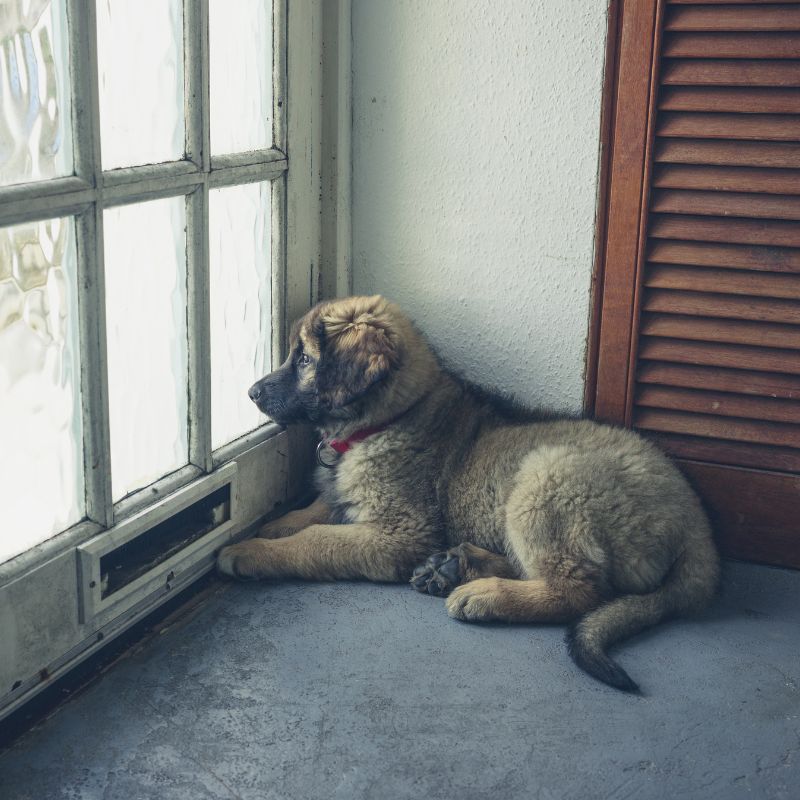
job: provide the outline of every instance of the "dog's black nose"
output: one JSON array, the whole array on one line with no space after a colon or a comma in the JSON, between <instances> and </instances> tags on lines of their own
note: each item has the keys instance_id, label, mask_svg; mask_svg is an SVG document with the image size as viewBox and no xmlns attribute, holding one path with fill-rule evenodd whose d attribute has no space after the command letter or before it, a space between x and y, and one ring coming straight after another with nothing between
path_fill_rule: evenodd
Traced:
<instances>
[{"instance_id":1,"label":"dog's black nose","mask_svg":"<svg viewBox=\"0 0 800 800\"><path fill-rule=\"evenodd\" d=\"M261 395L261 390L258 384L254 384L248 391L248 395L252 401L257 402Z\"/></svg>"}]
</instances>

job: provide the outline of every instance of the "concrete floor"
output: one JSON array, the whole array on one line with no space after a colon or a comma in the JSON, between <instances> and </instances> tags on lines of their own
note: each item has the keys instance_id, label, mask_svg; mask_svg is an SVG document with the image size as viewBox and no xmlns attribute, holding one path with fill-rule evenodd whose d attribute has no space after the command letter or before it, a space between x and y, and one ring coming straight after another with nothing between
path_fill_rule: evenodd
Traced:
<instances>
[{"instance_id":1,"label":"concrete floor","mask_svg":"<svg viewBox=\"0 0 800 800\"><path fill-rule=\"evenodd\" d=\"M447 619L441 602L400 586L356 584L231 585L216 593L191 616L121 662L0 757L0 798L142 800L373 798L401 799L628 798L800 798L800 573L728 563L722 597L703 619L671 623L631 641L618 651L619 659L643 688L645 697L625 696L592 681L568 662L561 628L467 625Z\"/></svg>"}]
</instances>

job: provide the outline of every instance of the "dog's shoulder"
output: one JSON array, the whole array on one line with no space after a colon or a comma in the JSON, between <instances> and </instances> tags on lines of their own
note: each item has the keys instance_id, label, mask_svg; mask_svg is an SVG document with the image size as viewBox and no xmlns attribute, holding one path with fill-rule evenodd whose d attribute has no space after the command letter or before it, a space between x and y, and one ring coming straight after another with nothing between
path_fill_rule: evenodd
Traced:
<instances>
[{"instance_id":1,"label":"dog's shoulder","mask_svg":"<svg viewBox=\"0 0 800 800\"><path fill-rule=\"evenodd\" d=\"M571 421L579 421L586 418L583 414L572 414L543 407L533 407L522 402L511 394L497 388L480 385L448 369L446 374L461 387L465 395L471 398L480 412L494 419L501 424L524 425L542 422Z\"/></svg>"}]
</instances>

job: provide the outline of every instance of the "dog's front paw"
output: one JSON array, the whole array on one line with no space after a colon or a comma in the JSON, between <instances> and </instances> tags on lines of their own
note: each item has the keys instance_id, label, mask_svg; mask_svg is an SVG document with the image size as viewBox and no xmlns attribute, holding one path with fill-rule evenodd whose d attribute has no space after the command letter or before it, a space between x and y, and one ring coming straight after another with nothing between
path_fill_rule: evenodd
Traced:
<instances>
[{"instance_id":1,"label":"dog's front paw","mask_svg":"<svg viewBox=\"0 0 800 800\"><path fill-rule=\"evenodd\" d=\"M453 551L434 553L425 563L414 570L410 582L417 591L440 597L445 597L458 585L462 578L462 574L458 554Z\"/></svg>"},{"instance_id":2,"label":"dog's front paw","mask_svg":"<svg viewBox=\"0 0 800 800\"><path fill-rule=\"evenodd\" d=\"M256 534L256 538L269 539L278 539L285 538L296 533L300 528L286 522L285 516L264 524Z\"/></svg>"},{"instance_id":3,"label":"dog's front paw","mask_svg":"<svg viewBox=\"0 0 800 800\"><path fill-rule=\"evenodd\" d=\"M448 615L453 618L466 621L485 621L502 619L504 615L501 611L502 597L502 579L495 577L474 580L459 587L449 596L446 602L446 607Z\"/></svg>"},{"instance_id":4,"label":"dog's front paw","mask_svg":"<svg viewBox=\"0 0 800 800\"><path fill-rule=\"evenodd\" d=\"M219 574L241 580L252 580L264 576L264 567L266 556L264 541L251 539L228 546L222 548L218 555L216 565Z\"/></svg>"}]
</instances>

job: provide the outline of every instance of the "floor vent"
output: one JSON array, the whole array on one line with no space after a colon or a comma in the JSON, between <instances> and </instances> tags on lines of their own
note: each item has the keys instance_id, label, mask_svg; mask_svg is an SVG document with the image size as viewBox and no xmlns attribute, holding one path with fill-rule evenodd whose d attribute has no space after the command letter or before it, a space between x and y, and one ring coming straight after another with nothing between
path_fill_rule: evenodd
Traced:
<instances>
[{"instance_id":1,"label":"floor vent","mask_svg":"<svg viewBox=\"0 0 800 800\"><path fill-rule=\"evenodd\" d=\"M235 520L235 496L236 464L232 463L164 498L158 503L95 537L78 548L79 581L82 601L82 622L103 622L122 613L154 593L171 591L209 562L214 551L228 539Z\"/></svg>"},{"instance_id":2,"label":"floor vent","mask_svg":"<svg viewBox=\"0 0 800 800\"><path fill-rule=\"evenodd\" d=\"M101 583L101 598L105 599L156 567L230 519L231 483L224 486L160 523L155 525L133 539L101 557L100 561Z\"/></svg>"}]
</instances>

